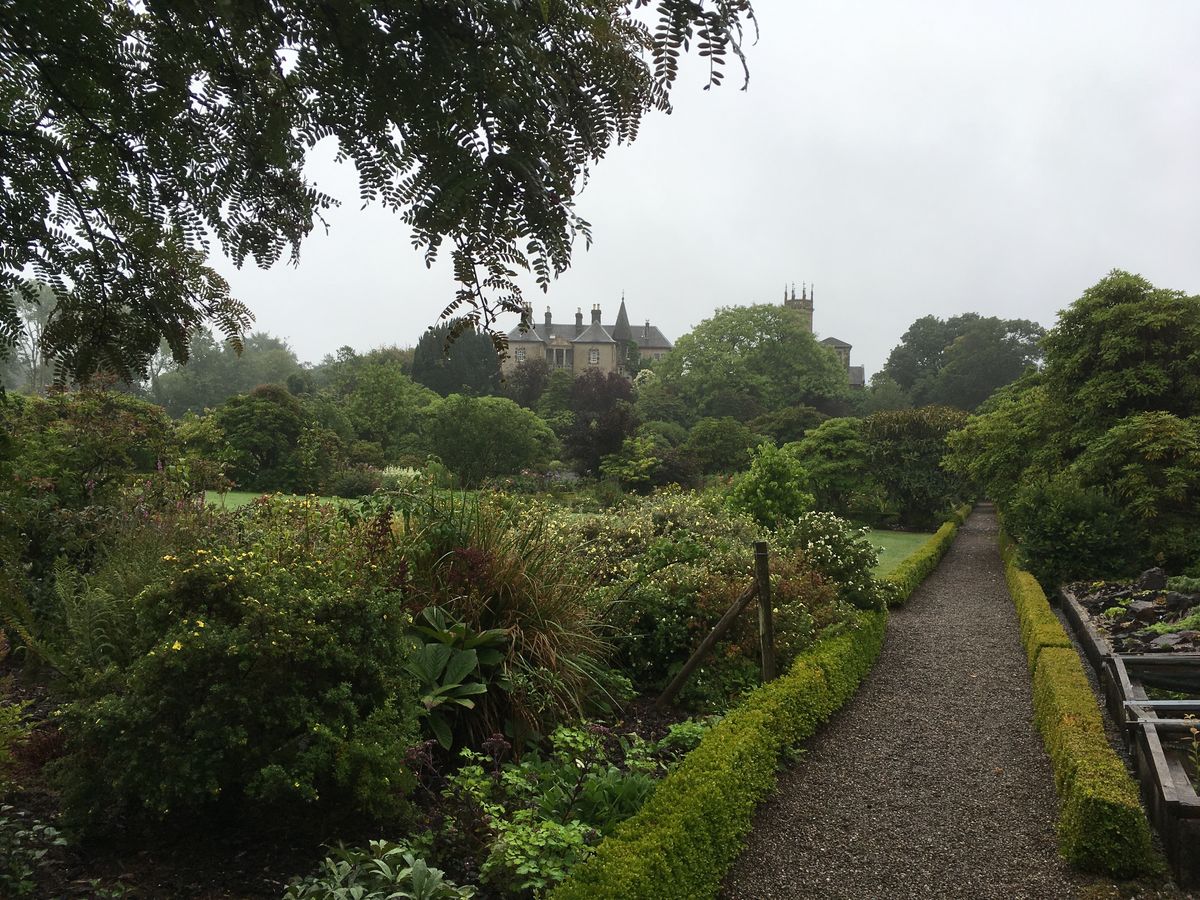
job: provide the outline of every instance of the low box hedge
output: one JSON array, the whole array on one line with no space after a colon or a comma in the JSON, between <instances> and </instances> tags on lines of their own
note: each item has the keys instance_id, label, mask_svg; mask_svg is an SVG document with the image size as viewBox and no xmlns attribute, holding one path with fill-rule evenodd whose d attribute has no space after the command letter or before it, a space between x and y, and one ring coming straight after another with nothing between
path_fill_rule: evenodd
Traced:
<instances>
[{"instance_id":1,"label":"low box hedge","mask_svg":"<svg viewBox=\"0 0 1200 900\"><path fill-rule=\"evenodd\" d=\"M901 606L915 590L936 567L953 542L960 524L964 522L970 510L968 506L955 510L951 519L943 524L934 535L911 554L894 570L881 579L895 586L889 600L889 606Z\"/></svg>"},{"instance_id":2,"label":"low box hedge","mask_svg":"<svg viewBox=\"0 0 1200 900\"><path fill-rule=\"evenodd\" d=\"M740 852L757 804L774 789L781 751L812 735L852 694L879 654L886 626L886 612L858 613L856 628L826 640L798 658L787 674L755 690L704 737L700 745L660 784L644 807L620 827L550 895L553 900L597 900L601 897L628 900L664 900L714 897L729 866Z\"/></svg>"},{"instance_id":3,"label":"low box hedge","mask_svg":"<svg viewBox=\"0 0 1200 900\"><path fill-rule=\"evenodd\" d=\"M552 900L691 900L716 896L726 872L741 851L757 805L774 789L781 753L807 738L851 697L876 660L885 638L887 612L858 612L855 628L827 639L799 657L786 675L756 689L705 736L700 745L660 784L644 807L600 844L596 853L573 871L570 877L549 895ZM956 510L953 518L885 579L895 583L902 603L937 565L969 511L969 506Z\"/></svg>"},{"instance_id":4,"label":"low box hedge","mask_svg":"<svg viewBox=\"0 0 1200 900\"><path fill-rule=\"evenodd\" d=\"M1052 766L1062 805L1058 825L1059 847L1065 858L1081 869L1121 877L1137 876L1160 867L1151 845L1149 828L1135 784L1109 744L1098 706L1078 655L1036 579L1015 566L1013 548L1002 537L1002 547L1009 590L1017 609L1022 639L1033 676L1034 720L1042 735Z\"/></svg>"}]
</instances>

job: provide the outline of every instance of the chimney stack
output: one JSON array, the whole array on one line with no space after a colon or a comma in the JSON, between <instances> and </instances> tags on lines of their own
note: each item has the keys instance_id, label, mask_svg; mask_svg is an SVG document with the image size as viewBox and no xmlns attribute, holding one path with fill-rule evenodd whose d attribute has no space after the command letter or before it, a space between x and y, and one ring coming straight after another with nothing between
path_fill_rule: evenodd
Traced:
<instances>
[{"instance_id":1,"label":"chimney stack","mask_svg":"<svg viewBox=\"0 0 1200 900\"><path fill-rule=\"evenodd\" d=\"M578 337L582 332L584 328L583 323L583 317L581 308L577 308L577 311L575 315L575 336Z\"/></svg>"},{"instance_id":2,"label":"chimney stack","mask_svg":"<svg viewBox=\"0 0 1200 900\"><path fill-rule=\"evenodd\" d=\"M550 329L552 325L552 315L551 308L547 305L544 321L546 329Z\"/></svg>"},{"instance_id":3,"label":"chimney stack","mask_svg":"<svg viewBox=\"0 0 1200 900\"><path fill-rule=\"evenodd\" d=\"M591 323L593 324L600 325L601 321L601 310L599 304L594 304L591 313Z\"/></svg>"},{"instance_id":4,"label":"chimney stack","mask_svg":"<svg viewBox=\"0 0 1200 900\"><path fill-rule=\"evenodd\" d=\"M643 334L643 339L648 339L649 336L650 322L648 318L645 322Z\"/></svg>"}]
</instances>

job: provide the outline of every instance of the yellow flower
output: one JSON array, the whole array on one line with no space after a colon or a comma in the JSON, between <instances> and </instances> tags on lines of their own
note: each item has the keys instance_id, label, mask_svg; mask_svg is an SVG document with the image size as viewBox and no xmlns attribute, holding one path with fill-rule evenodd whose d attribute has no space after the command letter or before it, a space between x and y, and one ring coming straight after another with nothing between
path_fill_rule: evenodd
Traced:
<instances>
[{"instance_id":1,"label":"yellow flower","mask_svg":"<svg viewBox=\"0 0 1200 900\"><path fill-rule=\"evenodd\" d=\"M196 623L197 627L201 628L205 628L205 624L202 620L197 620Z\"/></svg>"},{"instance_id":2,"label":"yellow flower","mask_svg":"<svg viewBox=\"0 0 1200 900\"><path fill-rule=\"evenodd\" d=\"M181 650L183 645L177 640L173 644L171 648L173 651L177 651Z\"/></svg>"}]
</instances>

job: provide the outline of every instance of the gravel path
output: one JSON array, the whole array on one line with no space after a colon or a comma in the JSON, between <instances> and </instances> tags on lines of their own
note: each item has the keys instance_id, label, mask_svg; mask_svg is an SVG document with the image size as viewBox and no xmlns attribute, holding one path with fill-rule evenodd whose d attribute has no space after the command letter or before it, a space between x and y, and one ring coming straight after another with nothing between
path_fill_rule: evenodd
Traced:
<instances>
[{"instance_id":1,"label":"gravel path","mask_svg":"<svg viewBox=\"0 0 1200 900\"><path fill-rule=\"evenodd\" d=\"M727 877L723 896L730 899L767 898L1066 898L1076 894L1069 870L1057 855L1054 828L1058 806L1049 763L1032 719L1030 679L996 544L996 519L990 506L980 505L966 523L937 570L892 617L881 658L854 698L812 742L800 764L782 775L777 793L759 809L749 845Z\"/></svg>"}]
</instances>

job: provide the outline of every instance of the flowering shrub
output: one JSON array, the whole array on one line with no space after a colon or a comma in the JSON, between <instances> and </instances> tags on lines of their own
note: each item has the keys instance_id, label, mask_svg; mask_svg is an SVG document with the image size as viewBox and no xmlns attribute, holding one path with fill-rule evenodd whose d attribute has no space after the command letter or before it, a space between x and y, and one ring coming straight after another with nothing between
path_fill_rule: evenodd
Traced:
<instances>
[{"instance_id":1,"label":"flowering shrub","mask_svg":"<svg viewBox=\"0 0 1200 900\"><path fill-rule=\"evenodd\" d=\"M806 472L795 455L770 443L764 443L756 449L749 471L738 477L731 488L728 501L732 509L747 514L764 527L771 527L788 520L813 507L814 497L802 488L807 480Z\"/></svg>"},{"instance_id":2,"label":"flowering shrub","mask_svg":"<svg viewBox=\"0 0 1200 900\"><path fill-rule=\"evenodd\" d=\"M369 815L397 812L411 783L404 765L404 749L416 739L414 686L404 671L409 620L398 593L388 589L352 540L337 558L327 552L345 531L335 513L310 502L263 501L241 516L242 538L162 556L163 575L132 599L121 655L99 660L66 710L67 753L61 768L69 812L88 825L119 811L154 818L195 811L219 803L232 810L248 799L265 808L288 808L320 802Z\"/></svg>"},{"instance_id":3,"label":"flowering shrub","mask_svg":"<svg viewBox=\"0 0 1200 900\"><path fill-rule=\"evenodd\" d=\"M753 543L761 534L753 521L720 505L720 500L669 489L623 509L621 515L564 518L558 525L561 541L583 545L575 558L582 577L598 586L597 604L605 606L618 661L641 690L658 690L671 678L753 579ZM784 546L773 554L771 566L778 650L784 665L826 629L844 620L851 610L838 599L838 587L803 556ZM679 699L684 706L719 709L759 681L757 617L753 605L728 631L686 685Z\"/></svg>"},{"instance_id":4,"label":"flowering shrub","mask_svg":"<svg viewBox=\"0 0 1200 900\"><path fill-rule=\"evenodd\" d=\"M871 573L878 560L878 551L868 540L869 529L856 528L849 522L831 513L823 512L809 512L800 516L777 531L778 540L784 546L791 547L802 553L810 566L831 582L837 585L838 594L844 600L862 609L879 609L885 606L887 599L887 588L873 578Z\"/></svg>"}]
</instances>

